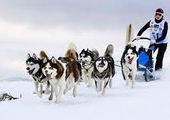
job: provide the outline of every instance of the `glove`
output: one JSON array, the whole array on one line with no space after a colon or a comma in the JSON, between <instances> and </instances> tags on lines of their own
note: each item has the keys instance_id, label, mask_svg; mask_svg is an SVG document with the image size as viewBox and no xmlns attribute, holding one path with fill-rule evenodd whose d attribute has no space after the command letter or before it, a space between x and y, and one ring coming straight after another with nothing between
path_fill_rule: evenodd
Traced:
<instances>
[{"instance_id":1,"label":"glove","mask_svg":"<svg viewBox=\"0 0 170 120\"><path fill-rule=\"evenodd\" d=\"M156 43L156 40L152 39L151 38L150 43L151 45Z\"/></svg>"}]
</instances>

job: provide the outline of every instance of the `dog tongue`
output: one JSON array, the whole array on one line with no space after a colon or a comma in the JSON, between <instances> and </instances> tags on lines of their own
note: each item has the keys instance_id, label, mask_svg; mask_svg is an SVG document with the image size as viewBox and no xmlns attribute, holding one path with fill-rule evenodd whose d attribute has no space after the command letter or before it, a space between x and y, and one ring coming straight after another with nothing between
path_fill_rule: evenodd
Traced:
<instances>
[{"instance_id":1,"label":"dog tongue","mask_svg":"<svg viewBox=\"0 0 170 120\"><path fill-rule=\"evenodd\" d=\"M99 64L98 67L103 67L105 65L103 64Z\"/></svg>"},{"instance_id":2,"label":"dog tongue","mask_svg":"<svg viewBox=\"0 0 170 120\"><path fill-rule=\"evenodd\" d=\"M128 60L128 63L131 64L133 59L134 58L132 58Z\"/></svg>"},{"instance_id":3,"label":"dog tongue","mask_svg":"<svg viewBox=\"0 0 170 120\"><path fill-rule=\"evenodd\" d=\"M28 71L29 75L31 75L33 71Z\"/></svg>"},{"instance_id":4,"label":"dog tongue","mask_svg":"<svg viewBox=\"0 0 170 120\"><path fill-rule=\"evenodd\" d=\"M46 74L47 81L48 80L52 79L51 78L51 75L50 74Z\"/></svg>"}]
</instances>

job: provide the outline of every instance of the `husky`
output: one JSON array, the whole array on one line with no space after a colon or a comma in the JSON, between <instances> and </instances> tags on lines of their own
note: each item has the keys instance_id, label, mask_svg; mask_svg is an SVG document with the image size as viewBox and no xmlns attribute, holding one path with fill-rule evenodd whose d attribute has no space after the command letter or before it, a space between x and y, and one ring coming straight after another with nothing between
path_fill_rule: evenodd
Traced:
<instances>
[{"instance_id":1,"label":"husky","mask_svg":"<svg viewBox=\"0 0 170 120\"><path fill-rule=\"evenodd\" d=\"M79 60L81 64L82 68L82 77L83 81L87 84L87 87L91 87L93 82L92 76L93 68L94 70L94 65L93 65L95 60L97 59L99 55L98 51L94 49L93 50L85 49L87 50L83 49L80 53L79 56Z\"/></svg>"},{"instance_id":2,"label":"husky","mask_svg":"<svg viewBox=\"0 0 170 120\"><path fill-rule=\"evenodd\" d=\"M92 77L94 78L95 82L95 84L97 92L102 92L102 96L103 95L105 94L105 90L108 84L109 84L110 88L112 87L112 78L114 77L115 73L115 69L114 60L112 56L113 52L113 45L111 44L109 44L106 49L104 56L99 57L96 61L95 59L94 65L94 69L92 73Z\"/></svg>"},{"instance_id":3,"label":"husky","mask_svg":"<svg viewBox=\"0 0 170 120\"><path fill-rule=\"evenodd\" d=\"M78 61L78 56L74 43L73 45L69 45L69 47L67 51L66 52L65 57L59 57L58 60L60 60L63 64L65 67L65 71L66 71L65 75L67 76L65 76L66 82L66 88L64 92L65 93L71 89L73 88L73 96L76 97L76 92L77 86L80 80L81 76L81 66L79 62Z\"/></svg>"},{"instance_id":4,"label":"husky","mask_svg":"<svg viewBox=\"0 0 170 120\"><path fill-rule=\"evenodd\" d=\"M45 76L45 77L49 82L51 86L51 93L52 93L49 99L50 100L54 99L53 98L53 94L55 94L56 98L55 102L58 103L60 101L61 97L64 93L65 87L66 89L65 73L63 65L54 57L50 58L52 59L46 59L46 57L43 61L43 66L42 71Z\"/></svg>"},{"instance_id":5,"label":"husky","mask_svg":"<svg viewBox=\"0 0 170 120\"><path fill-rule=\"evenodd\" d=\"M136 46L133 45L129 43L125 48L125 49L121 58L121 66L122 74L125 81L126 79L126 85L129 86L129 83L132 89L134 85L134 82L137 70L137 53Z\"/></svg>"},{"instance_id":6,"label":"husky","mask_svg":"<svg viewBox=\"0 0 170 120\"><path fill-rule=\"evenodd\" d=\"M29 74L30 75L31 75L34 80L35 88L35 93L40 97L42 97L42 93L44 93L43 88L43 84L41 83L46 83L46 88L45 93L48 94L49 92L49 84L46 80L46 78L42 72L42 67L43 61L41 61L45 58L48 58L45 52L43 51L40 52L40 57L39 59L35 53L33 53L32 57L28 52L26 63L26 69Z\"/></svg>"}]
</instances>

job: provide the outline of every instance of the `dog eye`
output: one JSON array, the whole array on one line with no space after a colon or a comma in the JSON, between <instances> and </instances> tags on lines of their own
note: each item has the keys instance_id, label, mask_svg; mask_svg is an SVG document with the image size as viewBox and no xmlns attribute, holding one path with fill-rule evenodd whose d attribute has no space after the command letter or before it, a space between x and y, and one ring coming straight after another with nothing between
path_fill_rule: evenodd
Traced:
<instances>
[{"instance_id":1,"label":"dog eye","mask_svg":"<svg viewBox=\"0 0 170 120\"><path fill-rule=\"evenodd\" d=\"M47 67L44 67L45 70Z\"/></svg>"},{"instance_id":2,"label":"dog eye","mask_svg":"<svg viewBox=\"0 0 170 120\"><path fill-rule=\"evenodd\" d=\"M53 70L53 68L51 67L48 68L51 70Z\"/></svg>"}]
</instances>

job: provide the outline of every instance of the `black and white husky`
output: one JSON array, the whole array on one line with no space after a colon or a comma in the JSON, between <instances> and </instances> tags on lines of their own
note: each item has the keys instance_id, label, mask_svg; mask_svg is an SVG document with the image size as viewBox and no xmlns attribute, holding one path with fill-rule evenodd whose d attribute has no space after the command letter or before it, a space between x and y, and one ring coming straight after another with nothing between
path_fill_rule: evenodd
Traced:
<instances>
[{"instance_id":1,"label":"black and white husky","mask_svg":"<svg viewBox=\"0 0 170 120\"><path fill-rule=\"evenodd\" d=\"M136 46L132 45L133 44L128 44L125 48L125 49L121 58L121 64L122 74L125 81L126 79L126 84L128 87L129 83L132 88L134 86L134 82L137 70L137 53Z\"/></svg>"},{"instance_id":2,"label":"black and white husky","mask_svg":"<svg viewBox=\"0 0 170 120\"><path fill-rule=\"evenodd\" d=\"M93 66L95 60L97 59L99 55L98 51L94 49L93 50L85 49L87 50L83 49L80 53L79 55L79 59L82 67L82 78L85 83L86 83L88 87L91 87L93 83L92 74L94 68L94 64Z\"/></svg>"},{"instance_id":3,"label":"black and white husky","mask_svg":"<svg viewBox=\"0 0 170 120\"><path fill-rule=\"evenodd\" d=\"M49 84L46 80L46 78L42 72L42 68L43 60L46 56L47 58L47 56L44 51L41 51L40 53L41 59L37 57L38 56L34 53L32 56L29 54L27 55L26 66L27 72L33 77L35 86L35 93L40 97L41 97L43 92L44 92L43 89L43 83L45 83L46 87L45 93L49 93Z\"/></svg>"},{"instance_id":4,"label":"black and white husky","mask_svg":"<svg viewBox=\"0 0 170 120\"><path fill-rule=\"evenodd\" d=\"M115 71L114 60L112 56L113 52L113 45L109 44L107 47L106 51L105 52L104 56L100 57L96 60L95 59L94 65L94 69L92 74L92 78L93 77L95 81L96 89L98 92L102 91L102 95L106 94L105 93L105 90L108 84L109 84L110 87L112 87L112 79L115 74Z\"/></svg>"}]
</instances>

